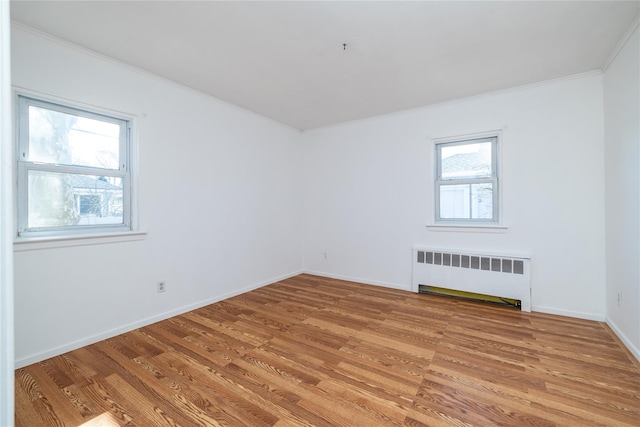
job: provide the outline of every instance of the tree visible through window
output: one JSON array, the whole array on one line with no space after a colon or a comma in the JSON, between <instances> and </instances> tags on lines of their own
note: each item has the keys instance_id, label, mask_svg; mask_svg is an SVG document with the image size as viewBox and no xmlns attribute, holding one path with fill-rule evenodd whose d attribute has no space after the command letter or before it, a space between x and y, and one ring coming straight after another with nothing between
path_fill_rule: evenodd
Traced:
<instances>
[{"instance_id":1,"label":"tree visible through window","mask_svg":"<svg viewBox=\"0 0 640 427\"><path fill-rule=\"evenodd\" d=\"M437 142L435 146L436 164L435 199L436 213L436 222L469 223L498 223L498 177L497 162L498 136L443 142Z\"/></svg>"},{"instance_id":2,"label":"tree visible through window","mask_svg":"<svg viewBox=\"0 0 640 427\"><path fill-rule=\"evenodd\" d=\"M75 230L101 230L130 229L130 174L128 162L130 123L126 120L23 96L18 96L18 234L25 235L32 233L63 233Z\"/></svg>"}]
</instances>

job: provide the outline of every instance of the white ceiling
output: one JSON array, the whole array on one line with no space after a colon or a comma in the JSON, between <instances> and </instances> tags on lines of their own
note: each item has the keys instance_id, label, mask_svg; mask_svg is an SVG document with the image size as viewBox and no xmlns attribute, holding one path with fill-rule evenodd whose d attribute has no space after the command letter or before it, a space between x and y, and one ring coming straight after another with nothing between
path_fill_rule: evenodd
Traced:
<instances>
[{"instance_id":1,"label":"white ceiling","mask_svg":"<svg viewBox=\"0 0 640 427\"><path fill-rule=\"evenodd\" d=\"M636 24L640 1L503 2L399 1L375 2L293 1L289 2L151 1L40 1L11 1L11 19L300 129L306 129L413 108L602 68L630 26Z\"/></svg>"}]
</instances>

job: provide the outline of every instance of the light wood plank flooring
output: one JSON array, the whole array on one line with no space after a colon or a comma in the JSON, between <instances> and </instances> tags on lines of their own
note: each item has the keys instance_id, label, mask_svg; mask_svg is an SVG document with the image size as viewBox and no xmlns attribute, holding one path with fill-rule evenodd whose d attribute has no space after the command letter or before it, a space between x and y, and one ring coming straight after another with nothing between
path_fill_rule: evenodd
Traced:
<instances>
[{"instance_id":1,"label":"light wood plank flooring","mask_svg":"<svg viewBox=\"0 0 640 427\"><path fill-rule=\"evenodd\" d=\"M640 366L603 323L519 311L487 304L401 291L306 275L302 275L16 370L16 425L28 427L49 426L368 426L635 426L640 426Z\"/></svg>"}]
</instances>

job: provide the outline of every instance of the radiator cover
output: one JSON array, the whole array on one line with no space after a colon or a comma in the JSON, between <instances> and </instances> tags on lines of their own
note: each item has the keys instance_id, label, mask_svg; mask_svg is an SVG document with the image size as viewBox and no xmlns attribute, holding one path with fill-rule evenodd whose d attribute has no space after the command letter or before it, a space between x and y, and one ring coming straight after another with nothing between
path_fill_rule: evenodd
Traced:
<instances>
[{"instance_id":1,"label":"radiator cover","mask_svg":"<svg viewBox=\"0 0 640 427\"><path fill-rule=\"evenodd\" d=\"M419 292L420 285L430 286L520 300L522 311L531 312L530 270L531 264L530 256L510 255L461 250L435 248L416 245L413 249L413 276L412 291Z\"/></svg>"}]
</instances>

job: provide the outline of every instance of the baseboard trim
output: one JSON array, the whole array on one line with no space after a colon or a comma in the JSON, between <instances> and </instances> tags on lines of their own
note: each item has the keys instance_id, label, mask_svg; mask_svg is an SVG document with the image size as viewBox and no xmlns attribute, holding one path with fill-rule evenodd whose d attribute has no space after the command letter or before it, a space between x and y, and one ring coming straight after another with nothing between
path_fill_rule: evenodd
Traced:
<instances>
[{"instance_id":1,"label":"baseboard trim","mask_svg":"<svg viewBox=\"0 0 640 427\"><path fill-rule=\"evenodd\" d=\"M411 285L401 285L393 283L387 282L378 281L351 276L341 275L312 270L305 270L304 273L307 274L323 277L360 283L396 289L401 290L411 291Z\"/></svg>"},{"instance_id":2,"label":"baseboard trim","mask_svg":"<svg viewBox=\"0 0 640 427\"><path fill-rule=\"evenodd\" d=\"M621 330L614 321L607 317L606 319L606 323L612 331L622 343L637 360L638 364L640 364L640 349L635 346L631 341Z\"/></svg>"},{"instance_id":3,"label":"baseboard trim","mask_svg":"<svg viewBox=\"0 0 640 427\"><path fill-rule=\"evenodd\" d=\"M605 322L605 316L593 313L578 312L574 311L565 310L549 307L536 305L532 305L531 312L536 312L556 315L594 321L601 322Z\"/></svg>"},{"instance_id":4,"label":"baseboard trim","mask_svg":"<svg viewBox=\"0 0 640 427\"><path fill-rule=\"evenodd\" d=\"M241 294L302 274L304 271L296 271L291 273L283 275L261 282L244 287L234 291L225 293L212 298L152 316L93 335L34 354L15 360L15 369L18 369L77 349L148 325L182 314Z\"/></svg>"}]
</instances>

